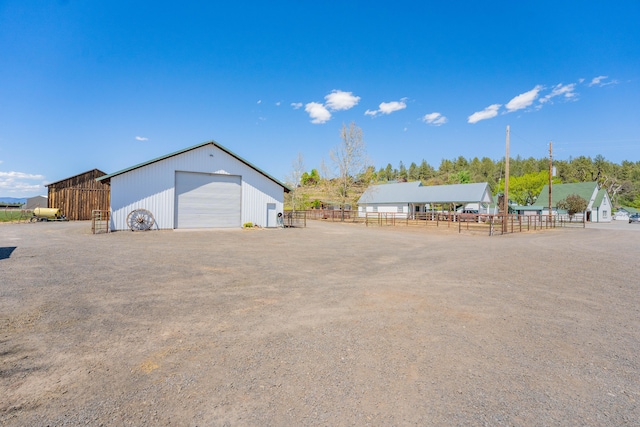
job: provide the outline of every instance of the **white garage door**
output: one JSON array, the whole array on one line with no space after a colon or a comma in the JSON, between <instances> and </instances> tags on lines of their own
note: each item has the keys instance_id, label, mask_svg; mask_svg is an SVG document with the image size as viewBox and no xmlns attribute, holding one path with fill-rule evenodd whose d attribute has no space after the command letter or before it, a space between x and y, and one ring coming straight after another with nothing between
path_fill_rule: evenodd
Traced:
<instances>
[{"instance_id":1,"label":"white garage door","mask_svg":"<svg viewBox=\"0 0 640 427\"><path fill-rule=\"evenodd\" d=\"M176 228L210 228L241 227L241 176L184 172L176 172L176 219L175 224Z\"/></svg>"}]
</instances>

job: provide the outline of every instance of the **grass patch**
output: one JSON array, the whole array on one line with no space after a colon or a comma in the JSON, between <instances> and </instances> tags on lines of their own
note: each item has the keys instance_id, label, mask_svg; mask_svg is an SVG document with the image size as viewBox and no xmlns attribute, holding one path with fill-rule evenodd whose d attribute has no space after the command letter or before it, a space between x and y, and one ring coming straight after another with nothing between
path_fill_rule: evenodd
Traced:
<instances>
[{"instance_id":1,"label":"grass patch","mask_svg":"<svg viewBox=\"0 0 640 427\"><path fill-rule=\"evenodd\" d=\"M10 222L29 219L32 215L31 211L25 211L18 209L0 209L0 222Z\"/></svg>"}]
</instances>

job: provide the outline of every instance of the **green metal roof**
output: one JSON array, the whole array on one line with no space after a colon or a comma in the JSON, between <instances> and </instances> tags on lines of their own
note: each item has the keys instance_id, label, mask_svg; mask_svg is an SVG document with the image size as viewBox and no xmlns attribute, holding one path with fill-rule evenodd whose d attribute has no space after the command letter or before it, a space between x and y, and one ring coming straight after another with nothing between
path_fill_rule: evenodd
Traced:
<instances>
[{"instance_id":1,"label":"green metal roof","mask_svg":"<svg viewBox=\"0 0 640 427\"><path fill-rule=\"evenodd\" d=\"M558 202L565 199L568 195L576 194L583 198L588 202L590 201L595 189L597 188L597 182L581 182L579 183L557 184L552 185L552 207L556 207ZM535 206L548 207L548 185L545 185L542 189L536 200ZM597 206L594 202L594 206Z\"/></svg>"},{"instance_id":2,"label":"green metal roof","mask_svg":"<svg viewBox=\"0 0 640 427\"><path fill-rule=\"evenodd\" d=\"M520 211L538 211L542 210L543 207L541 206L530 205L526 206L522 206L518 205L519 206L509 206L515 210Z\"/></svg>"},{"instance_id":3,"label":"green metal roof","mask_svg":"<svg viewBox=\"0 0 640 427\"><path fill-rule=\"evenodd\" d=\"M603 200L604 200L606 194L606 190L604 189L600 189L597 194L595 200L593 204L594 207L597 207L601 205Z\"/></svg>"},{"instance_id":4,"label":"green metal roof","mask_svg":"<svg viewBox=\"0 0 640 427\"><path fill-rule=\"evenodd\" d=\"M618 209L618 210L623 209L629 213L640 213L640 210L632 207L622 206L621 205Z\"/></svg>"},{"instance_id":5,"label":"green metal roof","mask_svg":"<svg viewBox=\"0 0 640 427\"><path fill-rule=\"evenodd\" d=\"M216 142L211 140L162 156L121 170L98 178L96 179L97 181L110 180L111 178L148 165L195 149L203 147L207 145L212 145L230 155L246 165L250 167L274 182L284 188L286 192L292 191L289 187L275 178L241 157L237 155L225 147Z\"/></svg>"}]
</instances>

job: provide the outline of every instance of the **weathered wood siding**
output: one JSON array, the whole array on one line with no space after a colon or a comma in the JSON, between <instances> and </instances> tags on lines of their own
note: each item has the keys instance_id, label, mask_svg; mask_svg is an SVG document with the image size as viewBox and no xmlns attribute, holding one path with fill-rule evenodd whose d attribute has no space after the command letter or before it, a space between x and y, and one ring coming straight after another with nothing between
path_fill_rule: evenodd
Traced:
<instances>
[{"instance_id":1,"label":"weathered wood siding","mask_svg":"<svg viewBox=\"0 0 640 427\"><path fill-rule=\"evenodd\" d=\"M109 210L110 202L110 185L94 180L107 174L97 169L89 171L48 185L48 207L53 208L59 208L68 219L73 220L90 220L92 210Z\"/></svg>"}]
</instances>

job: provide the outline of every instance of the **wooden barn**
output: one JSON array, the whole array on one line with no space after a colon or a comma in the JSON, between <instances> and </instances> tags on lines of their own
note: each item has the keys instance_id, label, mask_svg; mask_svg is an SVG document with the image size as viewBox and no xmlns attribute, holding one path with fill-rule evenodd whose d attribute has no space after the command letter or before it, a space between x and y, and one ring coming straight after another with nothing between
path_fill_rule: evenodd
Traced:
<instances>
[{"instance_id":1,"label":"wooden barn","mask_svg":"<svg viewBox=\"0 0 640 427\"><path fill-rule=\"evenodd\" d=\"M108 182L100 181L95 180L107 174L97 169L94 169L65 179L48 184L48 207L61 209L62 213L70 220L90 220L92 210L109 210L110 202L110 186Z\"/></svg>"}]
</instances>

